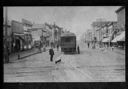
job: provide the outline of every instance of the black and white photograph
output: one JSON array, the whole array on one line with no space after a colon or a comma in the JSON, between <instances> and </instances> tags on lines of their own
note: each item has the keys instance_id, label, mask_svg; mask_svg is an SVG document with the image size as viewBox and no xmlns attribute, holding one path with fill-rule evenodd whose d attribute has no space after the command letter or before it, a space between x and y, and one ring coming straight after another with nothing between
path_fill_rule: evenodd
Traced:
<instances>
[{"instance_id":1,"label":"black and white photograph","mask_svg":"<svg viewBox=\"0 0 128 89\"><path fill-rule=\"evenodd\" d=\"M3 66L3 77L4 83L29 82L126 82L125 69L125 24L125 6L3 6Z\"/></svg>"}]
</instances>

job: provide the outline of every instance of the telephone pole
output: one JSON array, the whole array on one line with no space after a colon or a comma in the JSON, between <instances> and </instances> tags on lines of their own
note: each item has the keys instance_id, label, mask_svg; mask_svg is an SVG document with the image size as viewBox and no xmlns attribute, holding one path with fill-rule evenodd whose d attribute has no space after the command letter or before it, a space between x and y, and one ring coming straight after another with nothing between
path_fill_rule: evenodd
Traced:
<instances>
[{"instance_id":1,"label":"telephone pole","mask_svg":"<svg viewBox=\"0 0 128 89\"><path fill-rule=\"evenodd\" d=\"M5 60L8 64L9 60L9 56L8 49L8 45L7 40L8 38L7 35L8 37L7 32L8 21L7 23L8 19L7 13L8 15L7 11L8 12L7 8L6 6L4 12L5 10L5 45L4 43L5 47L5 55L6 53L5 58Z\"/></svg>"}]
</instances>

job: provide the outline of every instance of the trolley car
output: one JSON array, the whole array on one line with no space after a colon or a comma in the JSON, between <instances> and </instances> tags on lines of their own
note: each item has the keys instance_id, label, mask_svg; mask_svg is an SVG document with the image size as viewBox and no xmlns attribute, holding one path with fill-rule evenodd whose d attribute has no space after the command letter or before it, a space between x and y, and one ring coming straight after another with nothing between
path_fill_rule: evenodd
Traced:
<instances>
[{"instance_id":1,"label":"trolley car","mask_svg":"<svg viewBox=\"0 0 128 89\"><path fill-rule=\"evenodd\" d=\"M76 35L75 34L70 32L65 32L67 33L63 33L61 36L60 47L61 45L61 51L65 53L70 52L71 53L75 53L76 51Z\"/></svg>"}]
</instances>

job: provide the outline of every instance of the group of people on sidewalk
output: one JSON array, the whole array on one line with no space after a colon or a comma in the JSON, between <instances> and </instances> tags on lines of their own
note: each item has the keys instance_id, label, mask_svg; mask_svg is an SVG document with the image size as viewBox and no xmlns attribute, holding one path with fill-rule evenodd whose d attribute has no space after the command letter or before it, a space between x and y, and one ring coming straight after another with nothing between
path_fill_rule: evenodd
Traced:
<instances>
[{"instance_id":1,"label":"group of people on sidewalk","mask_svg":"<svg viewBox=\"0 0 128 89\"><path fill-rule=\"evenodd\" d=\"M101 45L96 43L91 44L91 43L88 42L87 45L88 48L97 49L95 48L105 49L103 50L110 48L111 48L111 51L113 51L115 47L113 46L109 47L107 46L101 47Z\"/></svg>"},{"instance_id":2,"label":"group of people on sidewalk","mask_svg":"<svg viewBox=\"0 0 128 89\"><path fill-rule=\"evenodd\" d=\"M87 45L89 49L91 47L93 49L97 48L95 47L95 43L92 43L88 42Z\"/></svg>"}]
</instances>

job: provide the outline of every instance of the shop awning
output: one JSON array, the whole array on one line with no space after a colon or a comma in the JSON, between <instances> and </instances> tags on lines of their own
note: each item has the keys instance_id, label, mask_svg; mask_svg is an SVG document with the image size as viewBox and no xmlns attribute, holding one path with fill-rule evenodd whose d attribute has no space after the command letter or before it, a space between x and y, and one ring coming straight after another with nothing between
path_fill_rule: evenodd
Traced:
<instances>
[{"instance_id":1,"label":"shop awning","mask_svg":"<svg viewBox=\"0 0 128 89\"><path fill-rule=\"evenodd\" d=\"M16 39L20 39L24 41L25 41L24 34L18 33L13 33Z\"/></svg>"},{"instance_id":2,"label":"shop awning","mask_svg":"<svg viewBox=\"0 0 128 89\"><path fill-rule=\"evenodd\" d=\"M114 38L115 39L111 41L113 42L122 41L125 41L125 31L123 31L120 35Z\"/></svg>"},{"instance_id":3,"label":"shop awning","mask_svg":"<svg viewBox=\"0 0 128 89\"><path fill-rule=\"evenodd\" d=\"M15 35L21 36L25 34L22 33L12 33Z\"/></svg>"},{"instance_id":4,"label":"shop awning","mask_svg":"<svg viewBox=\"0 0 128 89\"><path fill-rule=\"evenodd\" d=\"M125 31L123 31L119 36L118 40L116 41L125 41Z\"/></svg>"},{"instance_id":5,"label":"shop awning","mask_svg":"<svg viewBox=\"0 0 128 89\"><path fill-rule=\"evenodd\" d=\"M101 41L104 42L110 42L110 37L106 38L105 38Z\"/></svg>"},{"instance_id":6,"label":"shop awning","mask_svg":"<svg viewBox=\"0 0 128 89\"><path fill-rule=\"evenodd\" d=\"M117 42L117 38L119 37L115 37L111 42Z\"/></svg>"}]
</instances>

